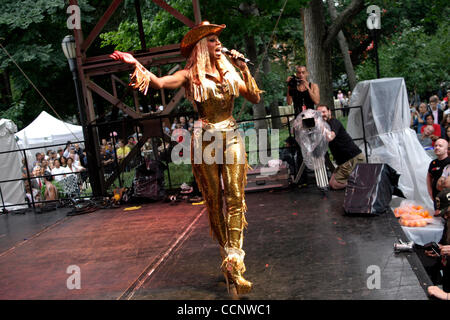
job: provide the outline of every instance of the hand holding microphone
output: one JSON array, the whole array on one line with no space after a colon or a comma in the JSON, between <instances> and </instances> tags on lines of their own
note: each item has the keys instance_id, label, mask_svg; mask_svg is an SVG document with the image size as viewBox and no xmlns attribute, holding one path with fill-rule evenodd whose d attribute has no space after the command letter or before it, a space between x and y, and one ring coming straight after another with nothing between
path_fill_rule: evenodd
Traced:
<instances>
[{"instance_id":1,"label":"hand holding microphone","mask_svg":"<svg viewBox=\"0 0 450 320\"><path fill-rule=\"evenodd\" d=\"M250 60L246 58L241 54L235 50L233 50L231 51L224 47L222 47L221 52L227 55L235 60L238 60L250 65L254 65Z\"/></svg>"}]
</instances>

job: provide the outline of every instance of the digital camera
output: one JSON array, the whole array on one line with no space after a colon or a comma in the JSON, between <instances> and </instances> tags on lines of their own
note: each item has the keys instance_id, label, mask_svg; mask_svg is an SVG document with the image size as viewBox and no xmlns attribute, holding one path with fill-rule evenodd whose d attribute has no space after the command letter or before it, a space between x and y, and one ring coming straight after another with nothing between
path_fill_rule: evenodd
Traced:
<instances>
[{"instance_id":1,"label":"digital camera","mask_svg":"<svg viewBox=\"0 0 450 320\"><path fill-rule=\"evenodd\" d=\"M299 79L296 75L292 75L291 78L288 83L288 86L293 89L296 89L297 87L301 82L300 77Z\"/></svg>"}]
</instances>

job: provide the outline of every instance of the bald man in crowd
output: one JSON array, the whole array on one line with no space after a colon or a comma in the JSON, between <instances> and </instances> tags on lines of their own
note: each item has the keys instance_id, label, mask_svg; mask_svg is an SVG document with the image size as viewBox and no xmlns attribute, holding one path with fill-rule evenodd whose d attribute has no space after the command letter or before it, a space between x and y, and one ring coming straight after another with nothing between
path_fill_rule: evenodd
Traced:
<instances>
[{"instance_id":1,"label":"bald man in crowd","mask_svg":"<svg viewBox=\"0 0 450 320\"><path fill-rule=\"evenodd\" d=\"M439 215L439 211L436 207L435 199L439 191L437 188L437 183L439 179L442 175L444 168L450 163L450 159L447 152L448 148L448 142L443 139L439 139L435 141L434 149L437 159L432 160L430 164L428 169L427 180L427 186L428 192L430 196L434 203L435 215Z\"/></svg>"}]
</instances>

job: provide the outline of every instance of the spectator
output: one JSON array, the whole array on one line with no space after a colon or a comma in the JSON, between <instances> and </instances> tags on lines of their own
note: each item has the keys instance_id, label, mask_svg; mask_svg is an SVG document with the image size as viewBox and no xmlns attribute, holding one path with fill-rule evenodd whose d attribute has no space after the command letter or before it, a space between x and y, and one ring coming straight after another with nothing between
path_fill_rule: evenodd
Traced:
<instances>
[{"instance_id":1,"label":"spectator","mask_svg":"<svg viewBox=\"0 0 450 320\"><path fill-rule=\"evenodd\" d=\"M86 170L85 168L76 164L72 158L68 158L67 161L67 171L73 173L81 172L82 171Z\"/></svg>"},{"instance_id":2,"label":"spectator","mask_svg":"<svg viewBox=\"0 0 450 320\"><path fill-rule=\"evenodd\" d=\"M67 165L67 158L65 156L61 156L59 160L60 166L62 167L66 167Z\"/></svg>"},{"instance_id":3,"label":"spectator","mask_svg":"<svg viewBox=\"0 0 450 320\"><path fill-rule=\"evenodd\" d=\"M113 144L111 141L108 141L107 146L105 148L106 153L108 153L113 156L114 155L114 151Z\"/></svg>"},{"instance_id":4,"label":"spectator","mask_svg":"<svg viewBox=\"0 0 450 320\"><path fill-rule=\"evenodd\" d=\"M27 171L27 167L25 163L25 158L23 158L22 161L22 165L21 169L22 175L23 177L27 177L28 176L28 172L31 170L28 169Z\"/></svg>"},{"instance_id":5,"label":"spectator","mask_svg":"<svg viewBox=\"0 0 450 320\"><path fill-rule=\"evenodd\" d=\"M432 141L431 136L433 135L434 131L434 129L432 125L426 125L424 129L422 134L417 134L418 138L419 141L424 148L427 147L431 147L434 145L434 141Z\"/></svg>"},{"instance_id":6,"label":"spectator","mask_svg":"<svg viewBox=\"0 0 450 320\"><path fill-rule=\"evenodd\" d=\"M145 158L149 158L150 160L152 152L153 148L152 146L152 142L151 138L148 138L147 140L141 148L141 155Z\"/></svg>"},{"instance_id":7,"label":"spectator","mask_svg":"<svg viewBox=\"0 0 450 320\"><path fill-rule=\"evenodd\" d=\"M61 166L60 161L61 160L55 160L54 163L54 167L51 172L54 177L55 181L58 182L65 178L66 176L67 170L66 168Z\"/></svg>"},{"instance_id":8,"label":"spectator","mask_svg":"<svg viewBox=\"0 0 450 320\"><path fill-rule=\"evenodd\" d=\"M331 188L336 189L342 189L346 187L348 178L350 174L353 170L357 163L361 163L364 162L364 157L361 150L359 148L354 142L341 123L336 119L331 117L331 112L326 105L319 105L317 110L321 112L323 120L327 122L330 126L331 131L324 132L325 136L329 143L329 148L338 166L332 175L329 183Z\"/></svg>"},{"instance_id":9,"label":"spectator","mask_svg":"<svg viewBox=\"0 0 450 320\"><path fill-rule=\"evenodd\" d=\"M88 161L87 160L87 155L85 150L83 150L83 152L81 156L80 157L80 166L82 166L86 168L87 166Z\"/></svg>"},{"instance_id":10,"label":"spectator","mask_svg":"<svg viewBox=\"0 0 450 320\"><path fill-rule=\"evenodd\" d=\"M412 127L415 128L417 133L421 133L422 126L426 123L426 116L428 113L428 108L426 104L427 103L421 103L419 106L419 111L411 115L411 119Z\"/></svg>"},{"instance_id":11,"label":"spectator","mask_svg":"<svg viewBox=\"0 0 450 320\"><path fill-rule=\"evenodd\" d=\"M35 203L36 201L40 201L40 190L30 187L29 181L27 180L24 181L24 182L26 197L30 204L34 199ZM35 206L39 207L39 204L35 204Z\"/></svg>"},{"instance_id":12,"label":"spectator","mask_svg":"<svg viewBox=\"0 0 450 320\"><path fill-rule=\"evenodd\" d=\"M56 151L51 151L50 156L50 160L53 161L57 159L58 159L58 153L57 155Z\"/></svg>"},{"instance_id":13,"label":"spectator","mask_svg":"<svg viewBox=\"0 0 450 320\"><path fill-rule=\"evenodd\" d=\"M349 112L349 110L350 100L348 96L344 94L344 98L343 105L344 108L343 113L344 116L348 116Z\"/></svg>"},{"instance_id":14,"label":"spectator","mask_svg":"<svg viewBox=\"0 0 450 320\"><path fill-rule=\"evenodd\" d=\"M175 117L172 124L171 129L172 131L176 129L178 122L177 118Z\"/></svg>"},{"instance_id":15,"label":"spectator","mask_svg":"<svg viewBox=\"0 0 450 320\"><path fill-rule=\"evenodd\" d=\"M447 90L446 96L444 98L442 102L444 106L444 113L450 113L449 103L450 101L450 90Z\"/></svg>"},{"instance_id":16,"label":"spectator","mask_svg":"<svg viewBox=\"0 0 450 320\"><path fill-rule=\"evenodd\" d=\"M446 131L449 126L450 128L450 113L446 113L448 114L444 114L443 119L443 121L441 123L441 128L442 138L446 139Z\"/></svg>"},{"instance_id":17,"label":"spectator","mask_svg":"<svg viewBox=\"0 0 450 320\"><path fill-rule=\"evenodd\" d=\"M339 101L341 109L342 108L346 108L346 105L345 96L342 92L341 90L338 90L337 98ZM346 111L348 110L344 109L342 110L343 116L345 116L347 115Z\"/></svg>"},{"instance_id":18,"label":"spectator","mask_svg":"<svg viewBox=\"0 0 450 320\"><path fill-rule=\"evenodd\" d=\"M62 149L58 149L57 152L57 159L59 159L63 156L64 152L64 150Z\"/></svg>"},{"instance_id":19,"label":"spectator","mask_svg":"<svg viewBox=\"0 0 450 320\"><path fill-rule=\"evenodd\" d=\"M42 171L41 166L38 165L33 168L31 183L31 187L40 191L43 184L42 180L41 180L40 176L42 176Z\"/></svg>"},{"instance_id":20,"label":"spectator","mask_svg":"<svg viewBox=\"0 0 450 320\"><path fill-rule=\"evenodd\" d=\"M450 163L450 159L448 156L448 142L443 139L438 139L435 143L434 152L438 158L431 161L428 169L427 180L427 186L428 192L430 197L434 203L435 215L437 214L435 198L436 198L438 191L437 186L437 182L442 175L444 168Z\"/></svg>"},{"instance_id":21,"label":"spectator","mask_svg":"<svg viewBox=\"0 0 450 320\"><path fill-rule=\"evenodd\" d=\"M450 126L448 127L447 128L445 132L445 136L444 138L448 143L450 140Z\"/></svg>"},{"instance_id":22,"label":"spectator","mask_svg":"<svg viewBox=\"0 0 450 320\"><path fill-rule=\"evenodd\" d=\"M71 148L73 147L71 142L69 140L66 144L63 154L63 156L67 158L69 155Z\"/></svg>"},{"instance_id":23,"label":"spectator","mask_svg":"<svg viewBox=\"0 0 450 320\"><path fill-rule=\"evenodd\" d=\"M45 172L51 172L51 168L49 166L49 161L44 159L45 160L42 160L41 168L43 169L43 173ZM45 174L41 174L43 175Z\"/></svg>"},{"instance_id":24,"label":"spectator","mask_svg":"<svg viewBox=\"0 0 450 320\"><path fill-rule=\"evenodd\" d=\"M105 146L101 146L100 149L100 160L104 168L104 172L107 177L108 177L113 173L114 165L114 160L112 154L106 152L106 150Z\"/></svg>"},{"instance_id":25,"label":"spectator","mask_svg":"<svg viewBox=\"0 0 450 320\"><path fill-rule=\"evenodd\" d=\"M188 130L189 127L187 121L186 123L186 118L183 116L181 116L180 119L180 124L182 129Z\"/></svg>"},{"instance_id":26,"label":"spectator","mask_svg":"<svg viewBox=\"0 0 450 320\"><path fill-rule=\"evenodd\" d=\"M117 150L116 151L117 155L117 159L120 161L121 161L128 155L131 150L128 146L124 144L124 140L122 139L120 139L119 142L119 146Z\"/></svg>"},{"instance_id":27,"label":"spectator","mask_svg":"<svg viewBox=\"0 0 450 320\"><path fill-rule=\"evenodd\" d=\"M46 172L44 176L45 184L44 200L48 201L53 200L57 200L58 198L58 192L56 188L53 184L52 182L53 178L51 174L52 173Z\"/></svg>"},{"instance_id":28,"label":"spectator","mask_svg":"<svg viewBox=\"0 0 450 320\"><path fill-rule=\"evenodd\" d=\"M67 160L72 159L73 161L74 162L78 164L80 163L79 156L76 152L75 148L73 147L72 147L69 152L69 154L67 158Z\"/></svg>"},{"instance_id":29,"label":"spectator","mask_svg":"<svg viewBox=\"0 0 450 320\"><path fill-rule=\"evenodd\" d=\"M194 119L192 118L190 118L188 122L188 130L191 132L193 132L194 126Z\"/></svg>"},{"instance_id":30,"label":"spectator","mask_svg":"<svg viewBox=\"0 0 450 320\"><path fill-rule=\"evenodd\" d=\"M82 149L78 143L76 143L75 145L74 143L75 152L79 157L80 158L82 157L83 153L84 150Z\"/></svg>"},{"instance_id":31,"label":"spectator","mask_svg":"<svg viewBox=\"0 0 450 320\"><path fill-rule=\"evenodd\" d=\"M132 136L128 138L128 142L127 146L131 149L130 150L136 145L136 141L134 137Z\"/></svg>"},{"instance_id":32,"label":"spectator","mask_svg":"<svg viewBox=\"0 0 450 320\"><path fill-rule=\"evenodd\" d=\"M441 177L438 179L436 188L437 188L438 191L441 191L447 188L450 188L450 165L447 165L443 170Z\"/></svg>"},{"instance_id":33,"label":"spectator","mask_svg":"<svg viewBox=\"0 0 450 320\"><path fill-rule=\"evenodd\" d=\"M437 203L436 207L441 216L445 221L443 233L441 239L438 244L441 257L440 258L440 267L443 271L442 284L444 292L436 287L429 287L428 292L432 295L444 300L448 300L449 298L448 292L450 291L450 265L449 261L450 251L450 240L449 223L450 225L449 215L450 211L449 210L450 189L447 188L440 192L436 197L435 202ZM437 254L430 251L425 251L426 255L432 257L438 258Z\"/></svg>"},{"instance_id":34,"label":"spectator","mask_svg":"<svg viewBox=\"0 0 450 320\"><path fill-rule=\"evenodd\" d=\"M46 154L44 158L45 160L49 160L50 159L52 150L47 150Z\"/></svg>"},{"instance_id":35,"label":"spectator","mask_svg":"<svg viewBox=\"0 0 450 320\"><path fill-rule=\"evenodd\" d=\"M34 168L39 165L41 164L42 156L43 155L39 152L38 151L35 155L36 158L35 161L33 161L32 167Z\"/></svg>"},{"instance_id":36,"label":"spectator","mask_svg":"<svg viewBox=\"0 0 450 320\"><path fill-rule=\"evenodd\" d=\"M429 111L433 114L434 122L435 124L439 124L442 122L443 116L443 110L440 109L439 100L437 96L435 95L431 97L430 98L429 102L430 108L431 110Z\"/></svg>"},{"instance_id":37,"label":"spectator","mask_svg":"<svg viewBox=\"0 0 450 320\"><path fill-rule=\"evenodd\" d=\"M432 137L431 137L433 141L435 141L439 138L441 137L441 127L440 125L435 123L433 114L431 112L427 114L425 118L426 119L425 124L428 125L432 125L434 129L434 132ZM425 127L423 126L422 125L421 132L422 134Z\"/></svg>"}]
</instances>

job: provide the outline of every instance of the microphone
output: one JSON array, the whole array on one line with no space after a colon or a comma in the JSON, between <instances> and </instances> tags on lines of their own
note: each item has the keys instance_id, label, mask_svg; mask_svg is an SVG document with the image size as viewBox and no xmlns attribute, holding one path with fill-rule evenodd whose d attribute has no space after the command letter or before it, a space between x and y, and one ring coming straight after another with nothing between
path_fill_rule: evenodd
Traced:
<instances>
[{"instance_id":1,"label":"microphone","mask_svg":"<svg viewBox=\"0 0 450 320\"><path fill-rule=\"evenodd\" d=\"M253 65L254 65L250 60L244 57L238 57L237 59L246 63L246 64ZM232 57L232 54L231 53L227 48L223 47L222 46L221 52L231 57Z\"/></svg>"}]
</instances>

